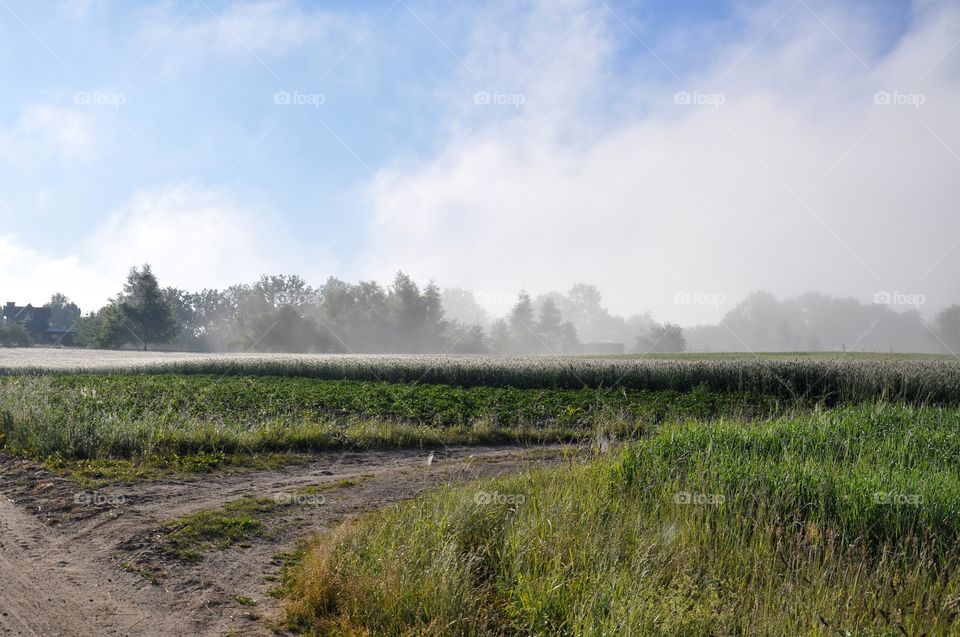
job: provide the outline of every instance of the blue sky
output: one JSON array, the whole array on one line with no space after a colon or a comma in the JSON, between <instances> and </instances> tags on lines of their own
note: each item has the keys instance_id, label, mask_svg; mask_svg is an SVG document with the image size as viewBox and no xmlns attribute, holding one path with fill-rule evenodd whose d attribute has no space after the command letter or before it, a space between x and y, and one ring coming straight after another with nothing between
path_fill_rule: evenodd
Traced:
<instances>
[{"instance_id":1,"label":"blue sky","mask_svg":"<svg viewBox=\"0 0 960 637\"><path fill-rule=\"evenodd\" d=\"M585 280L597 283L618 312L645 311L685 323L715 319L724 307L677 307L677 291L720 293L729 305L749 290L763 287L785 296L813 288L866 300L878 290L917 290L946 305L955 255L949 245L960 232L950 208L960 138L948 115L957 91L957 11L949 2L888 0L730 2L660 0L448 3L405 0L360 3L281 0L149 2L1 0L0 5L0 247L9 257L0 268L0 294L37 302L60 289L90 307L107 299L131 264L150 260L166 283L196 289L252 279L260 272L300 272L318 284L328 276L385 278L399 267L447 285L471 286L503 304L522 285L537 293ZM924 168L878 200L902 204L885 212L835 182L863 185L899 172L897 163L876 163L877 154L906 145ZM873 213L890 222L906 215L901 194L926 191L920 225L932 229L905 249L882 223L872 231L864 225ZM922 109L882 110L870 98L877 89L929 96ZM723 96L719 108L678 108L673 95ZM804 221L777 222L813 184ZM799 275L814 244L826 263ZM820 174L856 141L837 172Z\"/></svg>"}]
</instances>

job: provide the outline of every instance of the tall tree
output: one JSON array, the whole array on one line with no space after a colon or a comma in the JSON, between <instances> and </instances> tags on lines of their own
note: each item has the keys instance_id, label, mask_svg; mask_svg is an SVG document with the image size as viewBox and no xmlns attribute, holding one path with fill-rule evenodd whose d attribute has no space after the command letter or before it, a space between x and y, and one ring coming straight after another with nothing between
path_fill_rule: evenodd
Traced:
<instances>
[{"instance_id":1,"label":"tall tree","mask_svg":"<svg viewBox=\"0 0 960 637\"><path fill-rule=\"evenodd\" d=\"M135 267L130 270L118 306L123 322L146 351L149 345L166 343L172 340L179 332L181 327L175 315L175 310L160 288L156 277L148 263L140 269Z\"/></svg>"},{"instance_id":2,"label":"tall tree","mask_svg":"<svg viewBox=\"0 0 960 637\"><path fill-rule=\"evenodd\" d=\"M398 272L391 286L389 296L390 318L394 332L394 350L402 352L416 352L422 350L422 326L425 322L427 317L427 308L418 286L412 278L402 272Z\"/></svg>"},{"instance_id":3,"label":"tall tree","mask_svg":"<svg viewBox=\"0 0 960 637\"><path fill-rule=\"evenodd\" d=\"M501 355L515 353L515 348L510 328L506 320L502 319L498 319L491 325L490 332L490 347L493 353Z\"/></svg>"},{"instance_id":4,"label":"tall tree","mask_svg":"<svg viewBox=\"0 0 960 637\"><path fill-rule=\"evenodd\" d=\"M534 310L531 297L525 290L521 290L518 301L511 310L509 317L509 324L513 343L516 353L532 353L540 350L542 346L537 333L537 325L534 319Z\"/></svg>"},{"instance_id":5,"label":"tall tree","mask_svg":"<svg viewBox=\"0 0 960 637\"><path fill-rule=\"evenodd\" d=\"M539 334L543 349L552 354L559 353L560 340L562 335L561 331L563 323L561 313L556 302L552 297L548 296L541 305L539 319L537 323L537 331Z\"/></svg>"},{"instance_id":6,"label":"tall tree","mask_svg":"<svg viewBox=\"0 0 960 637\"><path fill-rule=\"evenodd\" d=\"M61 293L55 293L51 298L49 305L51 310L50 319L50 327L61 329L70 329L74 328L76 321L80 318L81 314L80 308L65 295Z\"/></svg>"},{"instance_id":7,"label":"tall tree","mask_svg":"<svg viewBox=\"0 0 960 637\"><path fill-rule=\"evenodd\" d=\"M425 319L423 325L423 334L421 344L422 350L435 353L446 351L446 333L449 323L445 319L445 315L440 288L431 280L423 291L423 301L425 312Z\"/></svg>"},{"instance_id":8,"label":"tall tree","mask_svg":"<svg viewBox=\"0 0 960 637\"><path fill-rule=\"evenodd\" d=\"M942 345L951 353L955 354L960 353L960 305L953 305L943 310L937 314L934 323L934 328Z\"/></svg>"},{"instance_id":9,"label":"tall tree","mask_svg":"<svg viewBox=\"0 0 960 637\"><path fill-rule=\"evenodd\" d=\"M253 287L253 292L262 296L265 302L275 308L290 306L298 310L310 305L317 305L319 301L319 293L298 275L263 275Z\"/></svg>"},{"instance_id":10,"label":"tall tree","mask_svg":"<svg viewBox=\"0 0 960 637\"><path fill-rule=\"evenodd\" d=\"M686 341L683 330L679 325L668 324L656 324L647 332L638 337L634 345L635 351L640 354L655 353L678 353L686 351Z\"/></svg>"}]
</instances>

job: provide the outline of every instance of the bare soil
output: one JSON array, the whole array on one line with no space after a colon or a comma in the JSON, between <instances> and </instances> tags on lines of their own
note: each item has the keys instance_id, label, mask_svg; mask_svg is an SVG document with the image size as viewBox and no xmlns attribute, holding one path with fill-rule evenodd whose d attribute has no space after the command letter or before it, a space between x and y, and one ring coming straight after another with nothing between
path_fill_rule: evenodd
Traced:
<instances>
[{"instance_id":1,"label":"bare soil","mask_svg":"<svg viewBox=\"0 0 960 637\"><path fill-rule=\"evenodd\" d=\"M347 518L395 503L446 483L519 472L562 461L561 447L484 446L437 449L428 465L429 450L407 450L325 453L311 463L275 469L116 485L100 489L94 502L79 496L82 489L30 462L0 454L0 636L191 635L283 635L280 603L268 593L279 585L282 554L293 551L301 540L330 529ZM268 534L244 545L209 551L200 562L183 561L162 550L167 530L162 523L197 511L214 509L244 496L267 497L292 493L309 486L318 486L323 504L282 506L268 521Z\"/></svg>"}]
</instances>

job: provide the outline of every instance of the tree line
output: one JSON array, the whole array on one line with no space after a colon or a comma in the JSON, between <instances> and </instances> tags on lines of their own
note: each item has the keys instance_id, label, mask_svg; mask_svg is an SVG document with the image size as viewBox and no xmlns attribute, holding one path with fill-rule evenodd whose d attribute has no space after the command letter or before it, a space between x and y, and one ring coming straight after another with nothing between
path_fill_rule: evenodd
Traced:
<instances>
[{"instance_id":1,"label":"tree line","mask_svg":"<svg viewBox=\"0 0 960 637\"><path fill-rule=\"evenodd\" d=\"M581 312L579 318L597 321L610 318L599 302L599 293L589 295L592 303L578 305L562 295L549 295L535 299L522 290L507 317L490 322L479 320L468 321L448 316L444 306L445 294L433 281L422 286L400 271L386 287L374 281L346 282L333 276L316 288L297 275L264 275L254 283L193 292L171 287L162 288L149 265L131 269L123 289L101 309L76 319L77 343L98 348L164 348L197 351L225 351L364 353L546 354L579 353L581 344L575 325L563 314ZM637 327L644 334L639 343L656 341L659 347L682 347L682 341L661 338L657 331L665 328L649 320ZM668 328L683 335L676 325Z\"/></svg>"},{"instance_id":2,"label":"tree line","mask_svg":"<svg viewBox=\"0 0 960 637\"><path fill-rule=\"evenodd\" d=\"M552 292L533 297L522 289L506 317L492 318L470 290L438 287L433 281L422 286L400 271L386 287L374 281L346 282L333 276L316 288L297 275L264 275L257 282L195 292L161 286L149 265L131 269L121 290L99 310L85 314L63 294L55 294L49 303L49 327L71 331L75 344L95 348L159 348L194 351L501 354L505 355L582 353L592 343L623 343L626 353L666 353L692 351L829 351L849 350L960 353L960 305L948 306L927 323L916 310L897 312L885 306L811 293L780 301L767 291L753 293L728 312L718 324L686 328L654 321L649 313L624 318L609 313L596 286L576 283L567 293ZM22 321L4 320L0 327L0 346L27 346L38 329L35 314Z\"/></svg>"}]
</instances>

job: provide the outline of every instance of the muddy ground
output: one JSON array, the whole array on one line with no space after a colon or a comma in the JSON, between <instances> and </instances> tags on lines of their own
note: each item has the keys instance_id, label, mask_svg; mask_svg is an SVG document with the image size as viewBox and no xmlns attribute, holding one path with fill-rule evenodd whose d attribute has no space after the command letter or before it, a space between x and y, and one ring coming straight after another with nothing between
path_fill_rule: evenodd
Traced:
<instances>
[{"instance_id":1,"label":"muddy ground","mask_svg":"<svg viewBox=\"0 0 960 637\"><path fill-rule=\"evenodd\" d=\"M562 461L565 451L558 447L532 448L485 446L436 448L431 464L427 462L429 450L408 450L325 453L312 462L278 469L125 484L98 489L95 499L68 480L54 476L34 463L0 454L0 636L193 635L282 635L281 603L269 594L279 583L282 560L276 557L294 549L299 541L332 528L351 516L378 509L447 483L514 473ZM272 498L314 485L321 488L322 503L285 505L269 516L267 537L252 539L248 545L208 551L200 562L183 561L162 550L166 532L162 522L202 510L214 509L244 496Z\"/></svg>"}]
</instances>

